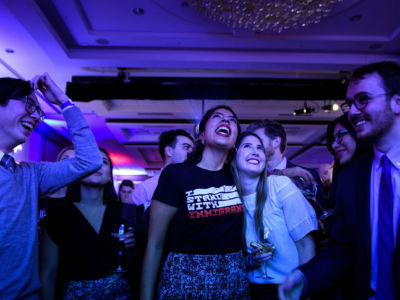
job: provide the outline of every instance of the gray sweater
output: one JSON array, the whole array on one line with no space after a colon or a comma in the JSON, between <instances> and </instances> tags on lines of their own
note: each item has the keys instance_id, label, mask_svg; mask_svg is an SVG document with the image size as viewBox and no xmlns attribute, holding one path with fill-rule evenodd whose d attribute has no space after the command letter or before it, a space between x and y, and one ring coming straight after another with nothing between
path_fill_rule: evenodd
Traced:
<instances>
[{"instance_id":1,"label":"gray sweater","mask_svg":"<svg viewBox=\"0 0 400 300\"><path fill-rule=\"evenodd\" d=\"M0 167L0 299L13 299L26 296L28 298L37 298L37 292L40 287L38 264L38 236L37 231L38 197L53 192L61 187L71 183L100 168L102 164L102 159L93 135L79 108L73 107L66 109L63 113L70 131L75 150L75 157L58 162L20 163L13 174L3 167Z\"/></svg>"}]
</instances>

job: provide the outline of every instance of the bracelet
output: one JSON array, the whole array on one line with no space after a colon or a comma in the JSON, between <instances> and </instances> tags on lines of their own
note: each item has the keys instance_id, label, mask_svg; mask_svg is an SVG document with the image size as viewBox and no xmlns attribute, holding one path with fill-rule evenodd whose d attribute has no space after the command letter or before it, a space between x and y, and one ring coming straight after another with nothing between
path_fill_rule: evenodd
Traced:
<instances>
[{"instance_id":1,"label":"bracelet","mask_svg":"<svg viewBox=\"0 0 400 300\"><path fill-rule=\"evenodd\" d=\"M75 104L69 99L66 100L66 101L62 103L61 108L63 110L68 107L70 106L74 106Z\"/></svg>"}]
</instances>

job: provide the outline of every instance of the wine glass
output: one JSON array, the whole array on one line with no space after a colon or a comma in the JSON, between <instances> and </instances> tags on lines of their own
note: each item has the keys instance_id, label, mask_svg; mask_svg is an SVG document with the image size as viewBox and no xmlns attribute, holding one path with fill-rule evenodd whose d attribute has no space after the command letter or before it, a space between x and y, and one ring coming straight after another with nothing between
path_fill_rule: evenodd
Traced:
<instances>
[{"instance_id":1,"label":"wine glass","mask_svg":"<svg viewBox=\"0 0 400 300\"><path fill-rule=\"evenodd\" d=\"M318 190L316 184L307 184L303 178L302 177L298 177L295 182L297 187L300 189L304 196L307 200L311 201L315 209L318 210L320 214L319 218L320 220L324 220L328 218L329 216L333 214L334 210L332 209L328 210L324 209L321 205L316 199L317 194Z\"/></svg>"},{"instance_id":2,"label":"wine glass","mask_svg":"<svg viewBox=\"0 0 400 300\"><path fill-rule=\"evenodd\" d=\"M123 267L125 256L125 246L124 241L120 239L123 234L127 233L127 225L124 223L120 223L115 225L113 234L112 234L116 243L118 250L118 254L117 265L116 269L113 269L112 272L116 272L118 273L123 272L127 272L127 270Z\"/></svg>"},{"instance_id":3,"label":"wine glass","mask_svg":"<svg viewBox=\"0 0 400 300\"><path fill-rule=\"evenodd\" d=\"M269 240L270 231L268 227L264 227L264 233L263 238L261 243L255 241L250 243L251 247L255 248L256 249L262 254L272 253L273 254L275 250L275 247ZM263 270L262 274L257 276L257 278L270 279L274 278L270 276L269 276L267 272L267 261L263 261Z\"/></svg>"},{"instance_id":4,"label":"wine glass","mask_svg":"<svg viewBox=\"0 0 400 300\"><path fill-rule=\"evenodd\" d=\"M263 242L263 247L260 252L261 253L273 253L275 250L275 246L266 239L264 239ZM269 279L273 279L273 277L269 276L267 272L267 261L264 261L263 264L263 270L262 274L257 276L257 278Z\"/></svg>"}]
</instances>

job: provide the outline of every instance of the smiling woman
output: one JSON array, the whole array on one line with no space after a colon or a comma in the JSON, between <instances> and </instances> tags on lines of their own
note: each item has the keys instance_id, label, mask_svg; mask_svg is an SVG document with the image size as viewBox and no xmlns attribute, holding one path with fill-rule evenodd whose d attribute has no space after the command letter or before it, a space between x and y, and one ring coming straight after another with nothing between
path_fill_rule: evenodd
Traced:
<instances>
[{"instance_id":1,"label":"smiling woman","mask_svg":"<svg viewBox=\"0 0 400 300\"><path fill-rule=\"evenodd\" d=\"M149 236L143 267L141 298L147 300L152 299L157 286L156 280L161 262L161 256L164 251L167 255L160 277L157 290L157 299L248 299L248 290L244 260L242 254L242 231L243 209L233 178L225 163L233 148L240 129L236 115L230 107L220 106L206 112L199 126L199 134L194 151L189 156L187 162L169 165L163 170L151 204Z\"/></svg>"},{"instance_id":2,"label":"smiling woman","mask_svg":"<svg viewBox=\"0 0 400 300\"><path fill-rule=\"evenodd\" d=\"M310 233L318 229L315 211L290 179L284 176L271 175L266 178L265 173L266 156L262 141L255 133L246 132L239 136L236 146L237 150L231 164L239 194L243 202L245 214L245 226L244 239L246 243L245 250L247 257L247 276L250 282L250 299L278 299L278 286L293 269L311 259L315 254L315 245Z\"/></svg>"},{"instance_id":3,"label":"smiling woman","mask_svg":"<svg viewBox=\"0 0 400 300\"><path fill-rule=\"evenodd\" d=\"M372 151L372 146L367 140L359 140L357 137L357 133L348 118L348 114L346 113L328 124L327 131L327 147L335 159L333 170L331 188L329 193L328 208L334 208L334 191L336 187L338 174L347 164L369 151Z\"/></svg>"}]
</instances>

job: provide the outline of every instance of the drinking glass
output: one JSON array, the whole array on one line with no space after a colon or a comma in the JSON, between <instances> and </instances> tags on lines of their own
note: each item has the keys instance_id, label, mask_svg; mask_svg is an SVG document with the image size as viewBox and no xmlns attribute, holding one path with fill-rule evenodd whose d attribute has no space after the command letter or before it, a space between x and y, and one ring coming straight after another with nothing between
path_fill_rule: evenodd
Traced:
<instances>
[{"instance_id":1,"label":"drinking glass","mask_svg":"<svg viewBox=\"0 0 400 300\"><path fill-rule=\"evenodd\" d=\"M118 250L118 254L117 265L116 269L113 269L112 272L116 272L118 273L123 272L127 272L127 271L123 266L125 258L125 246L124 241L120 241L120 237L126 233L127 233L127 225L123 223L120 223L115 225L113 234L114 240L117 246Z\"/></svg>"},{"instance_id":2,"label":"drinking glass","mask_svg":"<svg viewBox=\"0 0 400 300\"><path fill-rule=\"evenodd\" d=\"M261 249L260 253L273 253L275 250L275 246L267 240L264 240L263 243L264 247ZM262 274L257 276L257 278L269 279L273 279L273 277L269 276L267 272L267 261L263 262L263 270Z\"/></svg>"}]
</instances>

